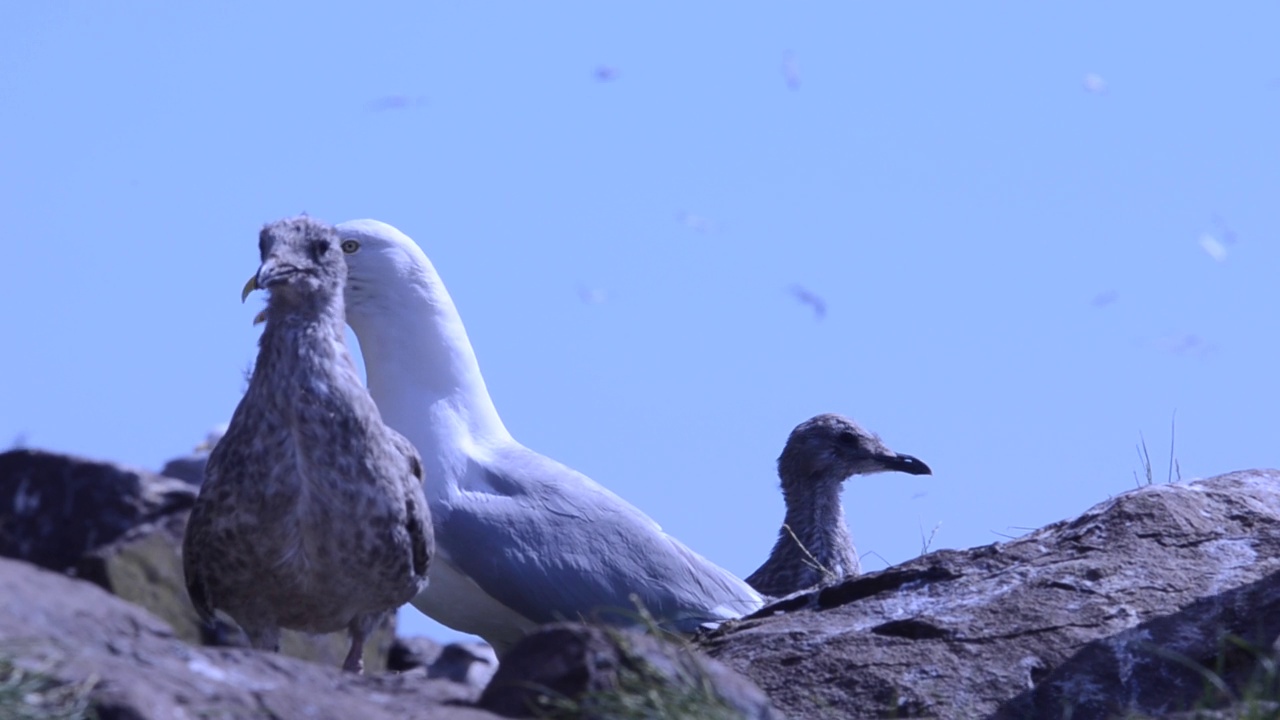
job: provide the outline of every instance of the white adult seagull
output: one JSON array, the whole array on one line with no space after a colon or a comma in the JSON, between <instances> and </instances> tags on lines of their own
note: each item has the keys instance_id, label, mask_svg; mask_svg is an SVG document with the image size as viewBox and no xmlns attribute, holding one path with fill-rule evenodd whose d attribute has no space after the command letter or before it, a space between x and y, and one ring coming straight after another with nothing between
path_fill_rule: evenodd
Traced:
<instances>
[{"instance_id":1,"label":"white adult seagull","mask_svg":"<svg viewBox=\"0 0 1280 720\"><path fill-rule=\"evenodd\" d=\"M506 430L492 402L458 311L430 260L411 239L392 226L375 220L358 220L337 225L349 270L345 294L347 319L358 339L365 363L368 388L386 423L407 437L418 449L424 462L424 487L435 529L437 553L430 567L430 587L412 601L417 608L444 625L485 638L500 655L535 625L562 619L594 618L623 623L637 619L632 593L663 627L688 632L705 623L735 618L763 606L763 597L738 578L687 548L641 511L582 474L521 445Z\"/></svg>"}]
</instances>

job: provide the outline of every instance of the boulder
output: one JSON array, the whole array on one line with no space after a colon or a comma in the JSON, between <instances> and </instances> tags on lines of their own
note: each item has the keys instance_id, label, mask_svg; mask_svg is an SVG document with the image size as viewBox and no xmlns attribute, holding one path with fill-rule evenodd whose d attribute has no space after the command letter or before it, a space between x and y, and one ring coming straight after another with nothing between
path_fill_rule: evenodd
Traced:
<instances>
[{"instance_id":1,"label":"boulder","mask_svg":"<svg viewBox=\"0 0 1280 720\"><path fill-rule=\"evenodd\" d=\"M74 569L76 575L148 610L168 624L179 638L192 643L214 646L249 647L248 638L236 625L220 617L209 623L200 620L187 594L181 552L183 536L189 512L182 510L135 528L114 542L90 551L79 560ZM346 632L314 635L285 629L281 634L281 653L332 667L340 667L350 646ZM388 653L395 636L395 614L390 614L366 641L364 656L366 673L375 674L386 670Z\"/></svg>"},{"instance_id":2,"label":"boulder","mask_svg":"<svg viewBox=\"0 0 1280 720\"><path fill-rule=\"evenodd\" d=\"M25 448L0 454L0 555L27 561L43 567L83 577L124 599L140 605L164 620L184 640L205 645L247 647L247 639L239 628L223 619L204 624L198 617L186 591L181 551L186 521L199 489L189 483L120 465ZM338 668L350 647L345 632L314 635L285 630L281 637L281 653ZM365 645L365 669L372 674L385 671L388 650L394 638L395 618L391 614Z\"/></svg>"},{"instance_id":3,"label":"boulder","mask_svg":"<svg viewBox=\"0 0 1280 720\"><path fill-rule=\"evenodd\" d=\"M220 423L209 430L204 440L199 443L190 453L173 458L166 462L161 471L162 475L173 478L180 479L197 486L203 483L205 470L207 466L209 455L217 444L224 436L228 427L228 423Z\"/></svg>"},{"instance_id":4,"label":"boulder","mask_svg":"<svg viewBox=\"0 0 1280 720\"><path fill-rule=\"evenodd\" d=\"M240 648L198 648L178 639L167 625L145 611L89 584L18 561L0 559L0 587L5 587L5 602L0 603L0 664L39 677L71 694L82 696L99 720L171 720L185 718L307 718L311 720L405 720L494 720L496 716L470 706L478 691L450 681L426 679L422 673L372 677L361 676L275 654ZM0 717L14 717L39 697L0 694L0 703L19 703L19 707L0 707Z\"/></svg>"},{"instance_id":5,"label":"boulder","mask_svg":"<svg viewBox=\"0 0 1280 720\"><path fill-rule=\"evenodd\" d=\"M182 480L194 486L199 486L203 483L204 473L208 460L208 454L192 454L171 459L165 463L160 474L166 477Z\"/></svg>"},{"instance_id":6,"label":"boulder","mask_svg":"<svg viewBox=\"0 0 1280 720\"><path fill-rule=\"evenodd\" d=\"M1081 515L1011 541L963 551L943 551L778 602L699 639L696 646L718 661L647 635L576 625L553 625L532 634L513 649L483 693L482 707L511 717L536 706L558 717L612 717L623 711L701 717L778 717L776 707L796 718L1210 718L1254 717L1280 694L1276 648L1280 630L1280 470L1239 472L1187 484L1147 486L1107 500ZM5 697L40 697L44 693L92 700L101 718L237 717L494 717L467 706L495 669L492 651L483 645L438 645L422 638L398 642L392 667L412 669L397 675L357 678L336 671L347 644L341 633L316 638L292 633L283 648L320 664L236 648L204 648L183 643L243 644L243 635L231 624L200 625L186 595L180 556L182 532L197 490L189 484L130 468L26 449L0 453L0 554L57 571L49 574L24 563L0 559L0 685L8 687L26 672L38 690ZM365 659L371 673L381 669L393 637L388 626ZM78 574L95 585L56 573Z\"/></svg>"},{"instance_id":7,"label":"boulder","mask_svg":"<svg viewBox=\"0 0 1280 720\"><path fill-rule=\"evenodd\" d=\"M115 540L133 528L171 513L192 507L198 490L187 483L128 467L37 450L19 449L0 453L0 556L24 560L52 570L65 570L73 567L86 552Z\"/></svg>"},{"instance_id":8,"label":"boulder","mask_svg":"<svg viewBox=\"0 0 1280 720\"><path fill-rule=\"evenodd\" d=\"M544 626L521 640L504 656L502 664L481 697L479 706L508 717L559 717L612 719L621 717L696 718L703 720L753 719L773 720L782 718L762 691L737 673L682 644L638 632L574 623L558 623Z\"/></svg>"},{"instance_id":9,"label":"boulder","mask_svg":"<svg viewBox=\"0 0 1280 720\"><path fill-rule=\"evenodd\" d=\"M709 654L750 677L789 715L807 718L931 717L942 718L1111 718L1129 713L1157 717L1192 709L1206 700L1206 671L1237 694L1271 658L1271 646L1280 634L1280 470L1238 472L1188 484L1146 486L1102 502L1075 519L1056 523L1015 540L962 551L942 551L769 606L748 618L721 628L701 643Z\"/></svg>"},{"instance_id":10,"label":"boulder","mask_svg":"<svg viewBox=\"0 0 1280 720\"><path fill-rule=\"evenodd\" d=\"M401 672L423 667L428 678L442 678L470 685L482 690L489 682L498 667L497 655L487 643L481 642L441 644L425 637L409 637L405 638L395 638L387 655L387 670Z\"/></svg>"}]
</instances>

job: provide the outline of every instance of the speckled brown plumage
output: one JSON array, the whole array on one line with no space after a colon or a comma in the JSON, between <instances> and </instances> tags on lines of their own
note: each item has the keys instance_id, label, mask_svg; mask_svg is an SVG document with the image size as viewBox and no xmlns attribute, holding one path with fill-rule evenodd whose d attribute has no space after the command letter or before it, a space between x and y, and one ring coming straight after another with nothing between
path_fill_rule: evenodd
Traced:
<instances>
[{"instance_id":1,"label":"speckled brown plumage","mask_svg":"<svg viewBox=\"0 0 1280 720\"><path fill-rule=\"evenodd\" d=\"M859 559L846 523L840 496L843 481L854 475L893 471L915 474L931 474L930 468L915 457L896 453L885 446L878 436L865 430L849 418L835 414L822 414L805 421L792 430L777 465L786 507L786 515L776 543L767 561L745 580L759 592L776 598L860 573Z\"/></svg>"},{"instance_id":2,"label":"speckled brown plumage","mask_svg":"<svg viewBox=\"0 0 1280 720\"><path fill-rule=\"evenodd\" d=\"M404 437L384 425L345 346L343 292L346 269L334 228L302 216L269 224L260 234L261 265L254 281L270 293L253 376L224 436L209 457L205 479L187 527L183 550L187 590L198 612L206 618L222 609L243 627L255 648L278 649L280 627L320 634L348 628L353 643L343 668L359 672L364 639L381 617L424 590L434 541L428 508L421 489L422 465L417 451Z\"/></svg>"}]
</instances>

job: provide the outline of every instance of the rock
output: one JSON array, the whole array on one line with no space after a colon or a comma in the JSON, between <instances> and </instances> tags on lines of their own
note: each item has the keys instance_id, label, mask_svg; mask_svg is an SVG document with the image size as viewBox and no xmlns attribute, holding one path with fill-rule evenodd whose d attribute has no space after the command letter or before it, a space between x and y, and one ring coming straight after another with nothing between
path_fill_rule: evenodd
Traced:
<instances>
[{"instance_id":1,"label":"rock","mask_svg":"<svg viewBox=\"0 0 1280 720\"><path fill-rule=\"evenodd\" d=\"M205 469L208 459L208 454L193 454L191 455L174 458L166 462L160 474L166 477L182 480L197 487L203 483Z\"/></svg>"},{"instance_id":2,"label":"rock","mask_svg":"<svg viewBox=\"0 0 1280 720\"><path fill-rule=\"evenodd\" d=\"M1220 668L1223 683L1239 689L1269 653L1236 650L1224 639L1232 635L1257 648L1269 648L1280 634L1280 470L1238 472L1185 485L1152 485L1108 499L1073 520L1056 523L1014 541L961 551L943 551L770 606L713 634L702 645L707 652L757 682L786 713L806 718L936 717L941 718L1110 718L1129 712L1159 717L1194 708L1205 692L1204 672L1187 667Z\"/></svg>"},{"instance_id":3,"label":"rock","mask_svg":"<svg viewBox=\"0 0 1280 720\"><path fill-rule=\"evenodd\" d=\"M1171 714L1163 717L1159 720L1260 720L1265 719L1269 720L1280 717L1280 702L1264 700L1250 700L1226 708L1216 709L1193 710ZM1125 720L1149 720L1151 719L1135 716Z\"/></svg>"},{"instance_id":4,"label":"rock","mask_svg":"<svg viewBox=\"0 0 1280 720\"><path fill-rule=\"evenodd\" d=\"M199 487L203 482L205 469L207 465L209 455L212 450L225 434L228 427L228 423L220 423L209 430L205 439L198 444L189 454L177 457L167 461L160 473L164 476L183 480Z\"/></svg>"},{"instance_id":5,"label":"rock","mask_svg":"<svg viewBox=\"0 0 1280 720\"><path fill-rule=\"evenodd\" d=\"M144 607L169 624L180 638L196 644L248 647L243 631L228 621L201 623L187 595L181 556L182 539L189 510L199 489L186 482L114 464L35 450L17 450L0 454L0 555L25 560L52 570L66 571L89 580L124 599ZM281 640L281 653L329 666L340 667L349 646L344 632L316 636L285 630ZM365 666L370 674L385 671L387 654L394 637L394 616L390 616L366 643Z\"/></svg>"},{"instance_id":6,"label":"rock","mask_svg":"<svg viewBox=\"0 0 1280 720\"><path fill-rule=\"evenodd\" d=\"M411 637L395 637L388 654L387 669L396 672L402 672L415 669L428 667L441 653L443 645L426 637L415 636Z\"/></svg>"},{"instance_id":7,"label":"rock","mask_svg":"<svg viewBox=\"0 0 1280 720\"><path fill-rule=\"evenodd\" d=\"M249 647L248 639L235 623L220 619L208 624L201 621L187 594L181 552L183 535L189 512L183 510L135 528L114 542L89 552L74 566L76 575L146 609L171 626L178 637L192 643L214 646ZM332 667L340 667L350 645L345 632L314 635L286 630L281 634L281 652L286 655ZM364 658L366 673L375 674L386 671L388 652L394 639L395 617L390 615L366 642Z\"/></svg>"},{"instance_id":8,"label":"rock","mask_svg":"<svg viewBox=\"0 0 1280 720\"><path fill-rule=\"evenodd\" d=\"M46 676L74 692L83 693L100 720L172 720L176 718L307 718L313 720L405 720L492 720L497 716L468 706L476 697L476 689L443 680L431 680L416 674L374 677L356 675L271 653L235 648L198 648L181 641L163 622L141 609L112 596L97 587L17 561L0 559L0 587L5 588L5 601L0 604L0 661ZM0 706L0 717L13 717L14 709ZM9 696L0 702L26 702L24 698Z\"/></svg>"},{"instance_id":9,"label":"rock","mask_svg":"<svg viewBox=\"0 0 1280 720\"><path fill-rule=\"evenodd\" d=\"M586 718L645 717L713 720L733 718L772 719L781 717L761 690L735 672L689 648L637 632L572 623L548 624L524 638L504 656L503 662L482 696L479 706L508 717L544 716Z\"/></svg>"},{"instance_id":10,"label":"rock","mask_svg":"<svg viewBox=\"0 0 1280 720\"><path fill-rule=\"evenodd\" d=\"M0 453L0 556L24 560L52 570L62 570L72 567L86 552L116 539L137 526L193 505L197 490L184 482L121 466L36 450L19 449Z\"/></svg>"},{"instance_id":11,"label":"rock","mask_svg":"<svg viewBox=\"0 0 1280 720\"><path fill-rule=\"evenodd\" d=\"M187 512L171 514L158 520L132 529L116 541L90 551L81 557L74 567L74 575L94 583L121 598L144 608L169 625L180 639L196 644L204 643L201 622L187 595L180 551Z\"/></svg>"},{"instance_id":12,"label":"rock","mask_svg":"<svg viewBox=\"0 0 1280 720\"><path fill-rule=\"evenodd\" d=\"M623 709L699 717L780 717L770 703L797 718L925 717L952 718L1204 718L1254 717L1274 697L1244 691L1261 676L1276 686L1276 642L1280 635L1280 471L1245 471L1189 484L1148 486L1110 499L1071 521L1059 522L1014 541L963 551L944 551L776 603L701 640L700 647L723 664L641 634L557 624L533 634L514 649L483 694L484 707L511 716L525 714L536 697L559 697L545 708L560 717L616 717ZM87 583L0 559L0 685L25 672L51 675L56 684L27 694L0 694L0 717L8 717L4 698L57 694L90 697L102 720L199 717L495 717L469 706L495 667L492 651L482 644L441 646L424 639L401 640L392 654L393 668L418 668L393 676L356 678L337 672L344 644L341 634L286 640L284 649L320 664L235 648L201 648L181 641L241 644L243 635L232 625L201 626L186 595L179 552L186 516L197 490L187 483L128 468L28 449L0 453L0 552L60 572L75 573L157 614L163 621ZM371 671L383 667L381 653L365 657ZM1226 690L1206 692L1208 673Z\"/></svg>"},{"instance_id":13,"label":"rock","mask_svg":"<svg viewBox=\"0 0 1280 720\"><path fill-rule=\"evenodd\" d=\"M400 672L424 667L428 678L442 678L470 685L481 690L489 683L498 666L496 655L487 643L480 642L443 645L424 637L395 638L387 655L387 670Z\"/></svg>"}]
</instances>

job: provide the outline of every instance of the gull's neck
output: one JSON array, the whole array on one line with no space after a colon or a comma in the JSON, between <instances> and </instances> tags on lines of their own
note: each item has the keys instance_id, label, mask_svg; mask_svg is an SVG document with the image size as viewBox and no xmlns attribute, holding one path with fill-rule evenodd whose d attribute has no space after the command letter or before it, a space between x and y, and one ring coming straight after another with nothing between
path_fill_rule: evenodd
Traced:
<instances>
[{"instance_id":1,"label":"gull's neck","mask_svg":"<svg viewBox=\"0 0 1280 720\"><path fill-rule=\"evenodd\" d=\"M783 490L786 507L785 523L790 529L790 534L783 530L778 542L779 546L799 541L809 556L837 578L859 573L859 561L846 521L841 499L843 477L819 477L805 480L800 483L787 483Z\"/></svg>"},{"instance_id":2,"label":"gull's neck","mask_svg":"<svg viewBox=\"0 0 1280 720\"><path fill-rule=\"evenodd\" d=\"M287 378L299 371L321 377L334 377L347 373L354 379L358 379L355 365L345 345L342 299L338 297L320 306L303 308L289 307L282 303L268 303L265 314L266 324L259 340L260 358L255 365L255 377L259 374L277 373ZM285 381L285 387L292 387L295 383Z\"/></svg>"},{"instance_id":3,"label":"gull's neck","mask_svg":"<svg viewBox=\"0 0 1280 720\"><path fill-rule=\"evenodd\" d=\"M491 400L472 347L456 307L434 271L424 270L410 282L401 284L393 291L384 286L385 304L369 301L348 303L347 319L358 337L365 363L369 390L385 422L402 433L417 446L426 461L431 454L444 455L461 445L494 445L511 439Z\"/></svg>"}]
</instances>

